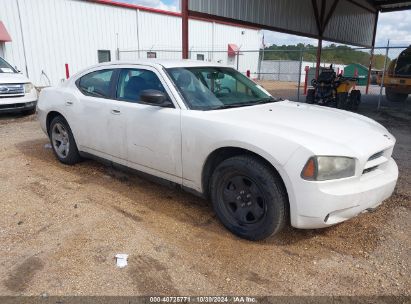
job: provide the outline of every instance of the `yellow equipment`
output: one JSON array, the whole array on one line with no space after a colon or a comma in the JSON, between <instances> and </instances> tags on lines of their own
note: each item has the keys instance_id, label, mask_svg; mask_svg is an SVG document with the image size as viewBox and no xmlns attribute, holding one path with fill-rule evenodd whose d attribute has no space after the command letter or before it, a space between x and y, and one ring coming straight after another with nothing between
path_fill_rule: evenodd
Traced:
<instances>
[{"instance_id":1,"label":"yellow equipment","mask_svg":"<svg viewBox=\"0 0 411 304\"><path fill-rule=\"evenodd\" d=\"M411 44L407 49L400 53L397 59L394 59L389 65L384 75L384 85L385 89L386 97L389 101L397 102L401 102L406 100L411 92ZM382 74L378 74L377 84L381 85L382 79Z\"/></svg>"}]
</instances>

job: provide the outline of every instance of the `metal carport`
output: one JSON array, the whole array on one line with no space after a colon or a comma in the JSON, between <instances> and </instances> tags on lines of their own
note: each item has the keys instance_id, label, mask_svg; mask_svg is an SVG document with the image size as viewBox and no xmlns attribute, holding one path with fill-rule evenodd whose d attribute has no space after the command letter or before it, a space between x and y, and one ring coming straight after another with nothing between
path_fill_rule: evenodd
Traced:
<instances>
[{"instance_id":1,"label":"metal carport","mask_svg":"<svg viewBox=\"0 0 411 304\"><path fill-rule=\"evenodd\" d=\"M188 58L189 51L188 42L188 23L189 17L198 17L229 22L280 32L318 39L317 58L317 74L320 65L322 42L324 40L351 45L374 48L377 24L379 12L399 11L411 8L411 1L385 0L181 0L182 16L182 44L183 58ZM371 59L373 55L372 50Z\"/></svg>"}]
</instances>

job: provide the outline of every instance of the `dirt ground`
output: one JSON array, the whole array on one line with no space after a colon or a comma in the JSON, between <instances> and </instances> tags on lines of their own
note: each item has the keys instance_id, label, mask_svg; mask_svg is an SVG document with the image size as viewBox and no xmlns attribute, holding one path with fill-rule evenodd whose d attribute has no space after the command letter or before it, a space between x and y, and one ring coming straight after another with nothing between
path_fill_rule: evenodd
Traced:
<instances>
[{"instance_id":1,"label":"dirt ground","mask_svg":"<svg viewBox=\"0 0 411 304\"><path fill-rule=\"evenodd\" d=\"M93 161L86 161L71 167L60 164L53 155L35 117L0 116L0 295L222 295L410 295L411 219L411 114L403 111L383 111L369 114L385 125L398 138L394 156L400 169L400 176L395 194L373 213L367 213L342 224L322 230L298 230L289 228L278 236L261 242L251 242L239 239L224 229L213 213L209 203L185 192L152 183L136 176L119 172ZM116 268L114 257L117 253L129 253L129 265L122 269Z\"/></svg>"}]
</instances>

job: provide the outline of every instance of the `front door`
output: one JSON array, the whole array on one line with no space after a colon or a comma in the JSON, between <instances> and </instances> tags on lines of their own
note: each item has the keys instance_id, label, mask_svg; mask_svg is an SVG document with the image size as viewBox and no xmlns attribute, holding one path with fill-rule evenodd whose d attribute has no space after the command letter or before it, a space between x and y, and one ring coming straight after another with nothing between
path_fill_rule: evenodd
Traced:
<instances>
[{"instance_id":1,"label":"front door","mask_svg":"<svg viewBox=\"0 0 411 304\"><path fill-rule=\"evenodd\" d=\"M182 175L181 150L180 110L177 106L168 108L144 104L140 101L140 93L144 90L148 89L161 91L167 94L172 102L172 96L170 91L160 75L156 69L145 66L133 68L125 68L121 70L119 77L116 97L120 104L120 111L126 113L127 129L127 150L129 166L141 171L180 183Z\"/></svg>"}]
</instances>

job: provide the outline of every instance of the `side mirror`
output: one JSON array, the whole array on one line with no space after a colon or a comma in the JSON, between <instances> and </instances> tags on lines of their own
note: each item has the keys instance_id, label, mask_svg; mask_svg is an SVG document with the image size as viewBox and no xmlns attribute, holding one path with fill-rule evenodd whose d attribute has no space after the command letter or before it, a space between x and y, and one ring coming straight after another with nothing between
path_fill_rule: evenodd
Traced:
<instances>
[{"instance_id":1,"label":"side mirror","mask_svg":"<svg viewBox=\"0 0 411 304\"><path fill-rule=\"evenodd\" d=\"M21 73L21 72L17 67L16 65L14 68L15 69L17 73Z\"/></svg>"},{"instance_id":2,"label":"side mirror","mask_svg":"<svg viewBox=\"0 0 411 304\"><path fill-rule=\"evenodd\" d=\"M140 95L140 99L143 103L162 107L171 107L172 103L168 100L167 99L167 95L164 93L160 91L156 90L150 90L152 89L148 90L143 90Z\"/></svg>"}]
</instances>

